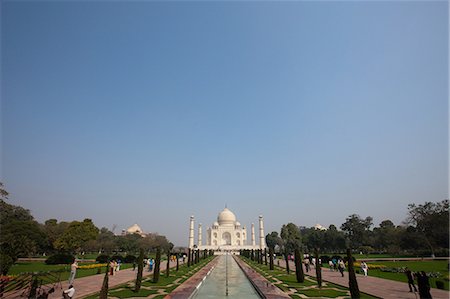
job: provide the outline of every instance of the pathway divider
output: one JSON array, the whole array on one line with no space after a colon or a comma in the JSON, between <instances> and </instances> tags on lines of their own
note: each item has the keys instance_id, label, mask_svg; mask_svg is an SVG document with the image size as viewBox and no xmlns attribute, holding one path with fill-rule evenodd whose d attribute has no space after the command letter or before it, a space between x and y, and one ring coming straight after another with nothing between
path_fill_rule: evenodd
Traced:
<instances>
[{"instance_id":1,"label":"pathway divider","mask_svg":"<svg viewBox=\"0 0 450 299\"><path fill-rule=\"evenodd\" d=\"M360 291L380 298L411 299L418 299L418 293L409 292L408 285L407 283L400 282L376 277L366 276L360 274L356 274L359 288ZM343 278L338 271L331 271L327 268L322 268L322 280L336 284L348 288L349 283L348 278L348 272L344 272L345 274ZM449 291L431 288L431 294L434 299L449 299ZM315 278L315 271L309 271L304 274ZM286 268L285 260L279 260L279 266ZM295 271L295 266L292 261L288 262L291 270Z\"/></svg>"},{"instance_id":2,"label":"pathway divider","mask_svg":"<svg viewBox=\"0 0 450 299\"><path fill-rule=\"evenodd\" d=\"M203 282L206 278L211 272L217 264L218 260L217 255L216 257L183 283L180 285L168 295L163 298L166 299L183 299L190 298L200 287Z\"/></svg>"},{"instance_id":3,"label":"pathway divider","mask_svg":"<svg viewBox=\"0 0 450 299\"><path fill-rule=\"evenodd\" d=\"M258 293L262 298L272 299L276 299L291 298L287 294L282 291L257 272L237 256L233 255L233 257L236 261L239 266L252 284Z\"/></svg>"}]
</instances>

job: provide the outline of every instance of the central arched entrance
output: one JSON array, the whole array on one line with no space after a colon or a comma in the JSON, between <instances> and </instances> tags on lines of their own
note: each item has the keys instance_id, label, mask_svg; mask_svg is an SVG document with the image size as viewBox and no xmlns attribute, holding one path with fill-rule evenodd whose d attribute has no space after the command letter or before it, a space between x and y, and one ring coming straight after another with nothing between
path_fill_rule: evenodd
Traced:
<instances>
[{"instance_id":1,"label":"central arched entrance","mask_svg":"<svg viewBox=\"0 0 450 299\"><path fill-rule=\"evenodd\" d=\"M222 235L222 245L231 245L231 234L228 232L224 232Z\"/></svg>"}]
</instances>

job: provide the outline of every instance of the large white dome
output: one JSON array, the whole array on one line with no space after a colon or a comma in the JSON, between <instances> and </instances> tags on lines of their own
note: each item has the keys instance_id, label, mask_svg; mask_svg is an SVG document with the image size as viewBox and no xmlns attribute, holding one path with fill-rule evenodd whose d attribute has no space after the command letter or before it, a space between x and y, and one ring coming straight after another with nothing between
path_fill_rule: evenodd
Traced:
<instances>
[{"instance_id":1,"label":"large white dome","mask_svg":"<svg viewBox=\"0 0 450 299\"><path fill-rule=\"evenodd\" d=\"M233 212L232 212L227 208L224 209L224 210L219 213L217 220L220 226L221 225L232 225L235 223L236 219L236 217Z\"/></svg>"}]
</instances>

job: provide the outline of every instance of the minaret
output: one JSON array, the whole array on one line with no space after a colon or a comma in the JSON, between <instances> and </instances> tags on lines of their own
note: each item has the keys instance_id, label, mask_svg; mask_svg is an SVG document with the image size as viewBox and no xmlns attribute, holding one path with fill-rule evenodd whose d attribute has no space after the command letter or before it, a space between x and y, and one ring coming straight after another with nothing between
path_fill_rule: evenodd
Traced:
<instances>
[{"instance_id":1,"label":"minaret","mask_svg":"<svg viewBox=\"0 0 450 299\"><path fill-rule=\"evenodd\" d=\"M263 221L263 217L261 214L259 217L259 227L260 239L259 246L260 244L260 249L264 249L266 248L265 241L264 230Z\"/></svg>"},{"instance_id":2,"label":"minaret","mask_svg":"<svg viewBox=\"0 0 450 299\"><path fill-rule=\"evenodd\" d=\"M251 238L252 246L253 246L257 245L255 243L255 232L254 223L252 223L251 226Z\"/></svg>"},{"instance_id":3,"label":"minaret","mask_svg":"<svg viewBox=\"0 0 450 299\"><path fill-rule=\"evenodd\" d=\"M199 223L198 228L198 244L197 244L199 248L202 244L202 225L203 224Z\"/></svg>"},{"instance_id":4,"label":"minaret","mask_svg":"<svg viewBox=\"0 0 450 299\"><path fill-rule=\"evenodd\" d=\"M194 216L191 216L190 218L190 222L189 239L189 247L187 247L192 249L194 246Z\"/></svg>"}]
</instances>

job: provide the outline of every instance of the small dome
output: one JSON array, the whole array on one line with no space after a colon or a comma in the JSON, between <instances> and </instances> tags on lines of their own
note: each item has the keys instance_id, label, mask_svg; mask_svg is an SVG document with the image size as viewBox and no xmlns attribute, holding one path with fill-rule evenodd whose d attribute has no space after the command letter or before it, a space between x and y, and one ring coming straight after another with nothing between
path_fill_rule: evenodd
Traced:
<instances>
[{"instance_id":1,"label":"small dome","mask_svg":"<svg viewBox=\"0 0 450 299\"><path fill-rule=\"evenodd\" d=\"M138 233L138 234L142 233L142 229L136 224L133 225L126 230L128 234Z\"/></svg>"},{"instance_id":2,"label":"small dome","mask_svg":"<svg viewBox=\"0 0 450 299\"><path fill-rule=\"evenodd\" d=\"M217 220L220 225L233 225L236 221L236 217L233 212L232 212L227 208L226 208L221 212L219 214Z\"/></svg>"},{"instance_id":3,"label":"small dome","mask_svg":"<svg viewBox=\"0 0 450 299\"><path fill-rule=\"evenodd\" d=\"M213 226L218 226L219 224L216 220L213 224Z\"/></svg>"},{"instance_id":4,"label":"small dome","mask_svg":"<svg viewBox=\"0 0 450 299\"><path fill-rule=\"evenodd\" d=\"M241 226L240 222L236 221L235 226Z\"/></svg>"}]
</instances>

